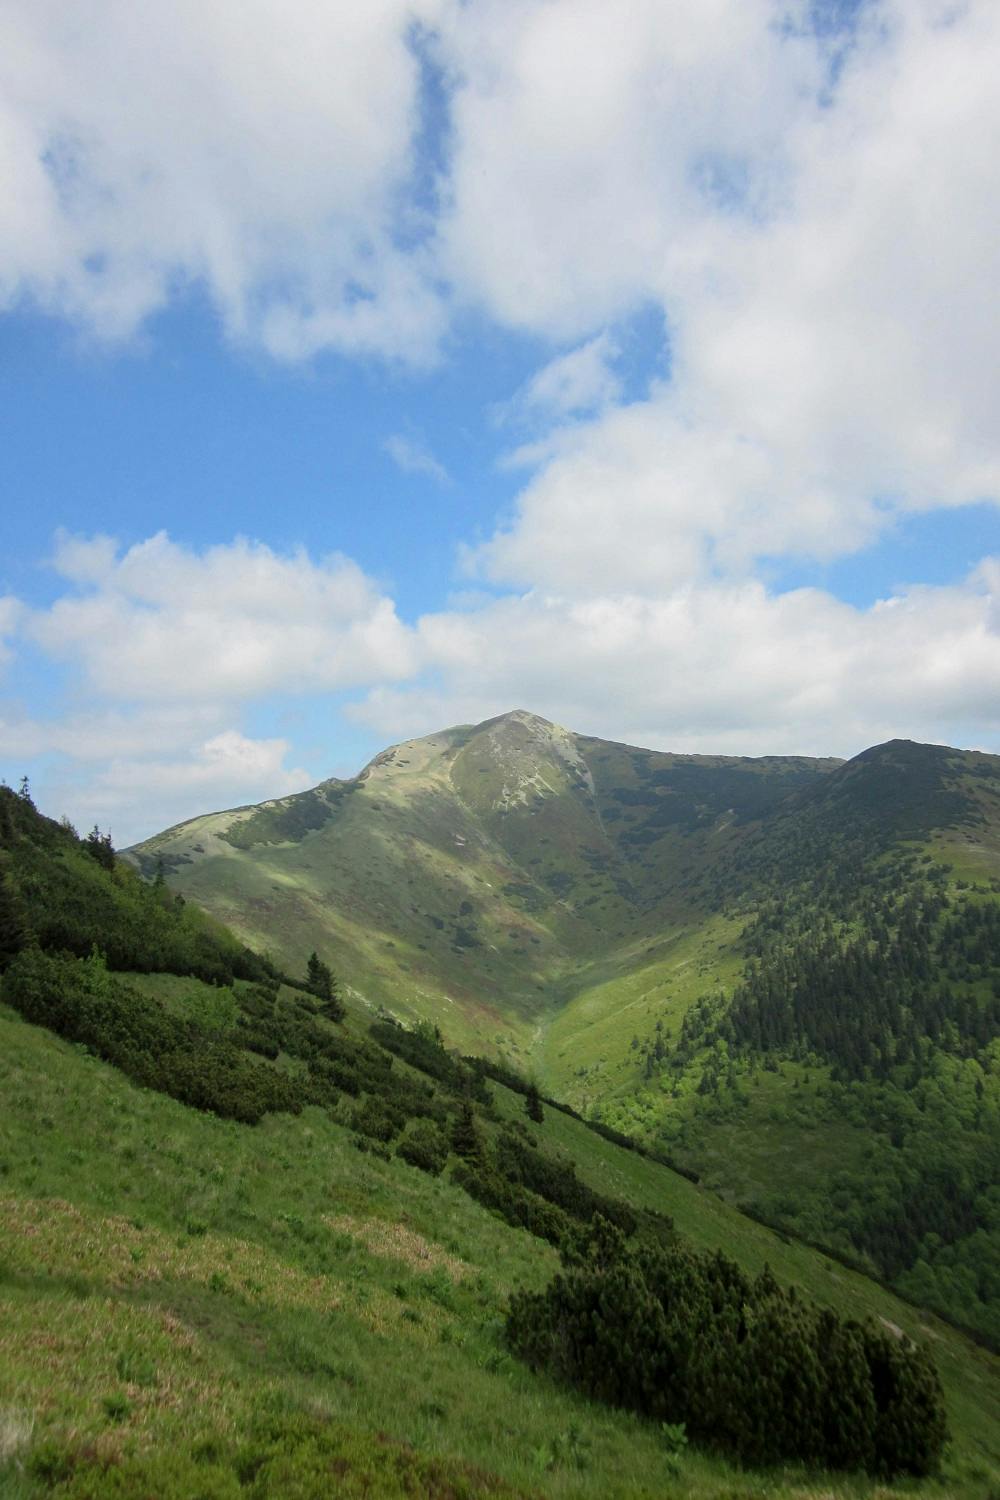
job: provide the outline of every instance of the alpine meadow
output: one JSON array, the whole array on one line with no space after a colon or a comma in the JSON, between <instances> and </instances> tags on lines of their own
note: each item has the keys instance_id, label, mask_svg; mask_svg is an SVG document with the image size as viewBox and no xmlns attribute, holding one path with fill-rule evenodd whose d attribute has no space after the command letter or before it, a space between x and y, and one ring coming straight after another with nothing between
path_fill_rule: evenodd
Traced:
<instances>
[{"instance_id":1,"label":"alpine meadow","mask_svg":"<svg viewBox=\"0 0 1000 1500\"><path fill-rule=\"evenodd\" d=\"M0 1500L1000 1500L1000 50L998 0L4 0L0 5Z\"/></svg>"}]
</instances>

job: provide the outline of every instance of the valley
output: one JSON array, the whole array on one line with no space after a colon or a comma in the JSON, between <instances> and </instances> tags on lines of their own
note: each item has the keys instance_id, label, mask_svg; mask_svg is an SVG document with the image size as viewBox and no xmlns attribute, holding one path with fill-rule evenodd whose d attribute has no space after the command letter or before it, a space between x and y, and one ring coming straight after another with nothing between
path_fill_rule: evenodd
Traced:
<instances>
[{"instance_id":1,"label":"valley","mask_svg":"<svg viewBox=\"0 0 1000 1500\"><path fill-rule=\"evenodd\" d=\"M326 783L298 797L192 820L127 853L148 878L161 866L173 886L277 958L316 948L361 1008L439 1026L451 1046L502 1058L583 1113L670 1155L732 1203L844 1256L998 1343L1000 1128L1000 935L1000 757L896 740L851 760L680 756L595 740L518 710L477 726L462 726L385 750L353 781ZM809 1012L808 985L834 1018L825 1030L775 1020L793 991ZM738 1034L726 1017L752 971L766 1017ZM840 992L820 998L814 975L841 966ZM893 956L920 940L920 974ZM870 1005L875 992L893 999L878 1015ZM926 1203L914 1230L906 1205Z\"/></svg>"},{"instance_id":2,"label":"valley","mask_svg":"<svg viewBox=\"0 0 1000 1500\"><path fill-rule=\"evenodd\" d=\"M730 1495L895 1494L900 1471L940 1472L951 1494L986 1500L1000 1480L1000 1374L995 1353L998 1111L996 834L1000 759L893 741L850 762L672 756L584 739L520 713L386 751L354 782L325 783L300 797L195 819L116 859L107 841L40 817L27 793L0 789L0 1201L0 1494L7 1499L317 1497L334 1471L345 1495ZM743 1287L740 1320L687 1393L651 1384L596 1384L543 1340L562 1284L580 1297L670 1274ZM819 1386L800 1390L820 1425L781 1427L772 1402L752 1417L746 1377L766 1328L762 1368L821 1372L810 1338L842 1348L846 1371L900 1361L890 1384L911 1407L866 1439L834 1417ZM610 1353L629 1349L609 1323Z\"/></svg>"}]
</instances>

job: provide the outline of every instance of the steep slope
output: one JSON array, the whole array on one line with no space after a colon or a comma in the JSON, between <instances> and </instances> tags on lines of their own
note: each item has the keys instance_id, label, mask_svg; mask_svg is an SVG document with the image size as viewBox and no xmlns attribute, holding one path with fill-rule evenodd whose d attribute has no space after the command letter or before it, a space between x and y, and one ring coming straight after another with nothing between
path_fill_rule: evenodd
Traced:
<instances>
[{"instance_id":1,"label":"steep slope","mask_svg":"<svg viewBox=\"0 0 1000 1500\"><path fill-rule=\"evenodd\" d=\"M589 964L633 966L636 954L711 910L719 862L755 821L793 792L822 779L838 762L787 758L746 759L667 755L577 736L534 715L519 710L477 726L461 726L381 753L353 781L329 781L304 794L253 807L199 817L146 841L127 854L149 876L162 864L171 885L284 962L315 947L359 997L405 1015L428 1017L471 1045L527 1044L554 999L579 987L578 973Z\"/></svg>"},{"instance_id":2,"label":"steep slope","mask_svg":"<svg viewBox=\"0 0 1000 1500\"><path fill-rule=\"evenodd\" d=\"M869 750L819 784L792 797L746 839L723 874L727 897L743 924L736 957L688 947L692 967L642 988L633 1003L621 1005L621 988L575 997L545 1036L545 1069L554 1087L618 1127L666 1145L732 1199L856 1258L911 1294L1000 1341L1000 1261L996 1199L1000 1169L1000 758L897 741Z\"/></svg>"},{"instance_id":3,"label":"steep slope","mask_svg":"<svg viewBox=\"0 0 1000 1500\"><path fill-rule=\"evenodd\" d=\"M905 1339L932 1340L952 1439L942 1472L952 1494L982 1500L998 1478L997 1361L952 1331L858 1276L748 1220L663 1165L609 1140L553 1106L540 1111L447 1052L428 1027L409 1033L292 989L254 955L195 913L0 788L0 1321L0 1492L17 1500L204 1495L224 1500L351 1495L638 1497L674 1489L689 1495L854 1495L858 1481L798 1465L752 1477L712 1451L666 1447L661 1426L587 1400L511 1357L517 1346L504 1322L509 1293L543 1291L558 1265L550 1240L577 1256L580 1232L607 1219L649 1265L692 1267L696 1250L726 1253L704 1261L708 1274L751 1278L765 1316L747 1323L745 1346L765 1358L795 1351L824 1308L866 1323L870 1391L885 1360L903 1379L885 1409L908 1411L901 1393L927 1366ZM728 1380L698 1387L698 1400L727 1400ZM764 1268L798 1287L793 1298ZM159 953L174 972L150 972Z\"/></svg>"},{"instance_id":4,"label":"steep slope","mask_svg":"<svg viewBox=\"0 0 1000 1500\"><path fill-rule=\"evenodd\" d=\"M1000 1126L1000 757L894 740L847 762L676 756L574 735L533 716L518 712L387 750L353 782L332 783L285 802L200 819L148 842L134 854L149 874L162 855L174 885L279 954L317 947L366 1003L433 1020L468 1050L500 1050L583 1110L672 1151L732 1200L850 1256L952 1317L1000 1340L996 1204Z\"/></svg>"}]
</instances>

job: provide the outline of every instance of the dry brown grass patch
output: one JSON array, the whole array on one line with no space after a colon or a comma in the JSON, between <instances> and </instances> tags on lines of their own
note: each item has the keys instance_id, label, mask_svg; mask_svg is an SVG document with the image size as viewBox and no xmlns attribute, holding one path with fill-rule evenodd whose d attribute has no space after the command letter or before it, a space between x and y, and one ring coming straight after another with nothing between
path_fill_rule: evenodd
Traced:
<instances>
[{"instance_id":1,"label":"dry brown grass patch","mask_svg":"<svg viewBox=\"0 0 1000 1500\"><path fill-rule=\"evenodd\" d=\"M324 1217L324 1222L334 1231L348 1235L362 1243L369 1252L380 1257L397 1261L418 1272L428 1273L441 1269L454 1281L458 1282L471 1274L473 1269L469 1264L402 1224L373 1218L361 1219L346 1215Z\"/></svg>"}]
</instances>

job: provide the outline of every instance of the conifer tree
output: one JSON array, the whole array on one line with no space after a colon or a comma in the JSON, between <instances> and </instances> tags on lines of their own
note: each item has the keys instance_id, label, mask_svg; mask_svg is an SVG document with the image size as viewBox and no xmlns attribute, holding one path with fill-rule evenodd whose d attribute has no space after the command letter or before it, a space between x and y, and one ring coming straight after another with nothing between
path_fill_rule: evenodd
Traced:
<instances>
[{"instance_id":1,"label":"conifer tree","mask_svg":"<svg viewBox=\"0 0 1000 1500\"><path fill-rule=\"evenodd\" d=\"M535 1123L542 1123L544 1119L544 1112L541 1097L537 1085L532 1082L528 1087L525 1098L525 1107L528 1117Z\"/></svg>"},{"instance_id":2,"label":"conifer tree","mask_svg":"<svg viewBox=\"0 0 1000 1500\"><path fill-rule=\"evenodd\" d=\"M110 871L114 869L115 861L115 856L110 833L102 834L96 823L83 842L83 846L87 853L105 870Z\"/></svg>"},{"instance_id":3,"label":"conifer tree","mask_svg":"<svg viewBox=\"0 0 1000 1500\"><path fill-rule=\"evenodd\" d=\"M318 955L314 950L308 959L306 982L309 991L321 1000L321 1013L332 1021L339 1022L344 1018L345 1010L337 992L336 984L329 966L319 959Z\"/></svg>"},{"instance_id":4,"label":"conifer tree","mask_svg":"<svg viewBox=\"0 0 1000 1500\"><path fill-rule=\"evenodd\" d=\"M455 1154L468 1161L480 1160L482 1153L482 1144L475 1115L470 1098L466 1095L461 1100L458 1113L453 1124L451 1134L451 1148Z\"/></svg>"}]
</instances>

